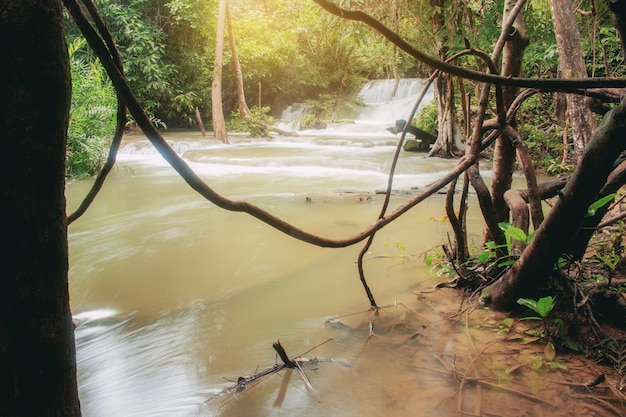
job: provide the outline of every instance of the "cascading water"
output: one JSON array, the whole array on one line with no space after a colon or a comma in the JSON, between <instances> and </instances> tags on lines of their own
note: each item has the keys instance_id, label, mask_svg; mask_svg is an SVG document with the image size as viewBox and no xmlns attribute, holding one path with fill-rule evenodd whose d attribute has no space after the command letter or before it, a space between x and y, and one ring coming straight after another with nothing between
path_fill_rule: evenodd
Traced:
<instances>
[{"instance_id":1,"label":"cascading water","mask_svg":"<svg viewBox=\"0 0 626 417\"><path fill-rule=\"evenodd\" d=\"M424 79L400 79L394 95L395 80L391 79L384 79L380 80L373 80L366 83L361 89L358 96L366 105L356 120L363 121L385 123L393 124L398 119L408 119L410 112L426 83ZM428 104L432 101L434 95L431 88L424 97L422 101L421 106Z\"/></svg>"},{"instance_id":2,"label":"cascading water","mask_svg":"<svg viewBox=\"0 0 626 417\"><path fill-rule=\"evenodd\" d=\"M374 132L378 134L385 134L384 129L392 125L398 119L408 119L414 105L426 83L424 79L415 78L411 79L399 79L397 88L395 88L396 79L379 79L366 82L362 87L356 97L361 104L357 107L354 114L338 114L337 119L354 119L357 126L334 126L328 131L334 134L342 131L348 134L353 133ZM281 114L281 121L293 121L312 112L312 106L305 104L294 104L287 107ZM433 92L430 88L420 105L422 106L430 103L433 99ZM366 125L367 129L362 129L357 125Z\"/></svg>"}]
</instances>

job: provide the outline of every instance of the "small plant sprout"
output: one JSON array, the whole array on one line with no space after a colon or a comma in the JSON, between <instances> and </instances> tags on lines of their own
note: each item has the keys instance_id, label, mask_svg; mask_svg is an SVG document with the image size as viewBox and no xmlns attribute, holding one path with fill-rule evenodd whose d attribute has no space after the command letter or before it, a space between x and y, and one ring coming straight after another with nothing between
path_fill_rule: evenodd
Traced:
<instances>
[{"instance_id":1,"label":"small plant sprout","mask_svg":"<svg viewBox=\"0 0 626 417\"><path fill-rule=\"evenodd\" d=\"M517 300L518 304L525 306L532 310L536 315L523 318L521 320L536 320L542 322L542 331L537 336L548 338L548 341L544 349L544 355L549 362L554 366L553 362L556 353L554 345L555 340L564 346L572 350L577 351L578 347L570 338L567 333L567 329L563 320L559 318L549 319L549 315L554 310L556 298L551 296L546 296L537 300L525 298L521 298ZM550 331L551 328L556 330L554 333Z\"/></svg>"},{"instance_id":2,"label":"small plant sprout","mask_svg":"<svg viewBox=\"0 0 626 417\"><path fill-rule=\"evenodd\" d=\"M518 304L525 306L529 308L539 315L538 316L526 317L525 320L538 320L545 321L552 310L553 310L555 298L551 296L547 296L537 300L525 298L521 298L517 300Z\"/></svg>"},{"instance_id":3,"label":"small plant sprout","mask_svg":"<svg viewBox=\"0 0 626 417\"><path fill-rule=\"evenodd\" d=\"M510 266L514 264L521 251L521 246L526 246L532 239L535 233L535 232L528 233L508 222L502 222L497 225L503 230L506 241L506 245L497 245L492 241L485 242L485 250L477 256L477 261L481 263L485 263L496 256L497 249L506 248L508 256L496 260L498 267Z\"/></svg>"}]
</instances>

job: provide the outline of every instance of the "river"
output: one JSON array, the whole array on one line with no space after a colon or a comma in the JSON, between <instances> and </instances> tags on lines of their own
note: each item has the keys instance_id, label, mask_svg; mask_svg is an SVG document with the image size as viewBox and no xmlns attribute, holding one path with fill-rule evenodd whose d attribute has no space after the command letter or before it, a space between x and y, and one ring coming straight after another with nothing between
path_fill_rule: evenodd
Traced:
<instances>
[{"instance_id":1,"label":"river","mask_svg":"<svg viewBox=\"0 0 626 417\"><path fill-rule=\"evenodd\" d=\"M246 215L224 211L200 198L170 169L143 138L130 137L122 149L117 166L90 211L70 227L71 299L76 318L83 322L76 332L84 416L189 415L207 395L225 385L225 379L253 373L256 367L274 363L273 342L279 339L293 357L330 338L334 339L309 354L353 361L359 346L367 337L368 313L352 315L333 327L323 326L328 317L366 311L369 305L354 264L360 245L342 249L319 248L295 240ZM279 138L260 140L231 135L231 145L223 145L194 133L178 133L165 136L212 187L230 197L250 201L304 229L324 236L341 237L352 235L376 219L383 197L375 192L385 188L395 138L373 135L352 139L342 136ZM367 258L366 269L371 287L379 305L415 300L411 291L434 283L419 255L443 239L448 228L433 219L442 214L442 196L435 196L411 212L396 224L381 231ZM397 190L409 192L436 179L453 161L425 159L423 154L403 154L396 180ZM68 207L76 207L92 182L80 181L67 184ZM292 403L301 408L313 399L300 387L287 397L282 413ZM360 396L354 381L343 387L332 386L334 401L347 401L345 390ZM352 373L356 370L321 363L319 373ZM391 207L406 201L407 196L396 196ZM274 380L262 383L272 390ZM326 375L324 384L337 379ZM370 382L377 387L380 375ZM251 409L263 416L256 404Z\"/></svg>"},{"instance_id":2,"label":"river","mask_svg":"<svg viewBox=\"0 0 626 417\"><path fill-rule=\"evenodd\" d=\"M126 136L116 166L90 210L69 227L71 304L77 322L76 337L80 397L84 417L291 416L456 416L458 409L504 415L565 415L574 409L554 393L545 389L545 378L523 377L533 395L550 397L546 401L519 400L511 391L493 401L476 386L462 385L453 377L456 369L468 368L480 351L496 351L488 360L500 383L509 383L524 360L541 355L542 347L522 348L496 345L502 316L487 310L475 310L469 321L462 295L455 290L429 291L439 280L423 262L425 251L448 240L449 226L443 219L443 195L434 195L378 233L365 261L366 276L381 311L372 315L354 263L361 245L340 249L319 248L295 240L244 214L224 211L197 195L161 158L142 135ZM211 187L230 198L247 200L307 231L334 238L351 236L377 219L383 196L376 192L384 189L397 138L385 130L384 125L357 121L354 125L332 126L327 131L307 131L296 137L251 138L232 134L228 146L194 132L165 133L170 144ZM425 158L424 154L401 153L390 210L454 166L455 161ZM320 361L302 369L310 381L310 388L298 372L283 370L241 390L224 392L241 377L249 376L279 361L271 345L279 340L291 358L302 354ZM76 208L92 183L88 180L67 183L68 211ZM479 215L475 205L468 214L476 229L472 239L479 242Z\"/></svg>"}]
</instances>

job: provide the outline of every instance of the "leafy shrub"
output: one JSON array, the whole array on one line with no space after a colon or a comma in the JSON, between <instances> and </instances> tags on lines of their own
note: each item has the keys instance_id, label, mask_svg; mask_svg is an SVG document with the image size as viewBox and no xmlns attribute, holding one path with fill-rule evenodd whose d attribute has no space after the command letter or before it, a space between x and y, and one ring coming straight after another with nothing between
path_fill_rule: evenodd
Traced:
<instances>
[{"instance_id":1,"label":"leafy shrub","mask_svg":"<svg viewBox=\"0 0 626 417\"><path fill-rule=\"evenodd\" d=\"M99 62L93 58L81 48L85 42L83 38L79 38L70 44L69 51L70 55L73 87L67 148L66 175L79 178L96 174L101 168L106 158L108 145L115 130L117 100L111 83Z\"/></svg>"},{"instance_id":2,"label":"leafy shrub","mask_svg":"<svg viewBox=\"0 0 626 417\"><path fill-rule=\"evenodd\" d=\"M418 111L414 120L414 124L424 130L428 132L436 132L438 129L438 109L436 101L434 101L424 106L421 106Z\"/></svg>"},{"instance_id":3,"label":"leafy shrub","mask_svg":"<svg viewBox=\"0 0 626 417\"><path fill-rule=\"evenodd\" d=\"M270 107L265 106L260 109L256 105L250 109L253 119L252 121L244 118L238 110L231 113L230 117L226 122L228 130L234 132L249 132L251 137L264 137L268 135L268 130L261 124L253 122L256 121L262 122L268 124L270 124L274 121L270 114Z\"/></svg>"}]
</instances>

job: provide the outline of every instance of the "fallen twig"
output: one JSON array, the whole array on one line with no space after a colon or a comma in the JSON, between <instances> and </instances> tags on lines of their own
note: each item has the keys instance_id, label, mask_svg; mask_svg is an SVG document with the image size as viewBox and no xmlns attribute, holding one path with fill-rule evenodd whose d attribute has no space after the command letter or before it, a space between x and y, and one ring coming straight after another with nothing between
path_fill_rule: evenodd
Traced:
<instances>
[{"instance_id":1,"label":"fallen twig","mask_svg":"<svg viewBox=\"0 0 626 417\"><path fill-rule=\"evenodd\" d=\"M273 347L283 362L284 363L277 363L251 375L246 375L238 377L236 381L230 381L234 384L229 386L208 398L204 403L204 405L218 398L237 394L249 389L262 381L265 377L273 375L284 369L290 370L295 369L299 372L309 390L317 401L321 401L314 389L309 379L304 372L303 366L315 366L320 362L335 362L347 367L352 365L344 361L329 358L317 357L311 359L301 356L328 342L333 339L329 339L310 349L301 355L294 358L290 359L279 341L273 343ZM287 383L283 381L278 397L275 402L279 404L283 401L286 390L284 386Z\"/></svg>"}]
</instances>

